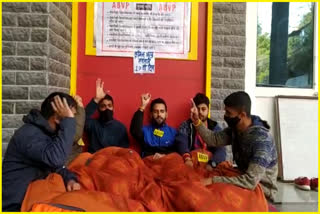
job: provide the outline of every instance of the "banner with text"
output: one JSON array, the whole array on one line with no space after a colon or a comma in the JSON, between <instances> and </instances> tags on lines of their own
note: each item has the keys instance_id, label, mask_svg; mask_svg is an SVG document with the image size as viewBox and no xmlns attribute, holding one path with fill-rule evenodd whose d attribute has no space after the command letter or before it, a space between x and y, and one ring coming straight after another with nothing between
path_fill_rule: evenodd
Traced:
<instances>
[{"instance_id":1,"label":"banner with text","mask_svg":"<svg viewBox=\"0 0 320 214\"><path fill-rule=\"evenodd\" d=\"M190 47L190 43L191 3L181 2L170 2L152 3L146 2L142 3L134 2L99 2L95 4L94 33L95 31L96 52L98 56L116 56L133 57L135 50L143 49L153 51L156 58L187 58Z\"/></svg>"}]
</instances>

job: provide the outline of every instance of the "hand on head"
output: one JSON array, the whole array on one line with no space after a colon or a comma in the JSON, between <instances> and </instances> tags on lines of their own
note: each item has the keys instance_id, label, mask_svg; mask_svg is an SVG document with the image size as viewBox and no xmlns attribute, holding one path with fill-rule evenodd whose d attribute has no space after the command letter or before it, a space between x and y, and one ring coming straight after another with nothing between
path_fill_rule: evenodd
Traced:
<instances>
[{"instance_id":1,"label":"hand on head","mask_svg":"<svg viewBox=\"0 0 320 214\"><path fill-rule=\"evenodd\" d=\"M74 114L70 108L67 102L66 98L63 98L63 102L60 97L58 95L54 97L54 100L51 104L54 110L58 116L58 117L62 118L69 117L74 117Z\"/></svg>"}]
</instances>

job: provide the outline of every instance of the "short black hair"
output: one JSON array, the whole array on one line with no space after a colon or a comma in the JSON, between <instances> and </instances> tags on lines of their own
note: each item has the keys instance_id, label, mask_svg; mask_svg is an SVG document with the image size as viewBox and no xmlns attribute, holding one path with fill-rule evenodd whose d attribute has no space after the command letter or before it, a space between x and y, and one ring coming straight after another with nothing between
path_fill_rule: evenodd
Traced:
<instances>
[{"instance_id":1,"label":"short black hair","mask_svg":"<svg viewBox=\"0 0 320 214\"><path fill-rule=\"evenodd\" d=\"M100 100L99 104L104 100L109 100L113 103L111 104L115 103L113 102L113 98L108 94L106 94L103 99Z\"/></svg>"},{"instance_id":2,"label":"short black hair","mask_svg":"<svg viewBox=\"0 0 320 214\"><path fill-rule=\"evenodd\" d=\"M195 97L194 96L193 100L196 106L200 105L201 104L206 104L209 108L209 104L210 102L208 98L205 94L201 93L197 93Z\"/></svg>"},{"instance_id":3,"label":"short black hair","mask_svg":"<svg viewBox=\"0 0 320 214\"><path fill-rule=\"evenodd\" d=\"M41 111L40 109L41 114L45 119L49 119L50 117L54 115L55 112L51 104L51 102L54 102L54 98L55 96L59 96L63 102L63 98L66 98L66 100L70 108L78 106L77 105L77 104L73 97L65 93L61 92L53 92L45 99L41 105Z\"/></svg>"},{"instance_id":4,"label":"short black hair","mask_svg":"<svg viewBox=\"0 0 320 214\"><path fill-rule=\"evenodd\" d=\"M165 101L161 98L157 98L157 99L152 100L150 107L150 112L154 111L153 110L154 105L157 104L164 104L166 112L167 110L167 106Z\"/></svg>"},{"instance_id":5,"label":"short black hair","mask_svg":"<svg viewBox=\"0 0 320 214\"><path fill-rule=\"evenodd\" d=\"M224 100L224 105L231 108L234 108L239 111L245 111L248 117L251 116L251 100L249 96L246 92L242 91L237 91L239 92L235 92L227 96Z\"/></svg>"}]
</instances>

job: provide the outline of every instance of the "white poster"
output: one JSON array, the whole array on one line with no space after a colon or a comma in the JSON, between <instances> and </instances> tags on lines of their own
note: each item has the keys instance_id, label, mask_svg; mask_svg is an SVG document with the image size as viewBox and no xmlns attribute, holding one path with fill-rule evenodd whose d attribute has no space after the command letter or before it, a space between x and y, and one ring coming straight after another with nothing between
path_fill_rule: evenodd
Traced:
<instances>
[{"instance_id":1,"label":"white poster","mask_svg":"<svg viewBox=\"0 0 320 214\"><path fill-rule=\"evenodd\" d=\"M154 52L156 58L187 58L189 52L191 3L181 2L165 2L153 3L145 2L141 3L135 2L100 2L95 4L95 16L94 31L96 35L96 53L100 56L119 56L132 57L135 50L149 50Z\"/></svg>"},{"instance_id":2,"label":"white poster","mask_svg":"<svg viewBox=\"0 0 320 214\"><path fill-rule=\"evenodd\" d=\"M155 72L155 57L154 53L155 52L138 50L134 52L134 66L133 70L135 74L154 74Z\"/></svg>"}]
</instances>

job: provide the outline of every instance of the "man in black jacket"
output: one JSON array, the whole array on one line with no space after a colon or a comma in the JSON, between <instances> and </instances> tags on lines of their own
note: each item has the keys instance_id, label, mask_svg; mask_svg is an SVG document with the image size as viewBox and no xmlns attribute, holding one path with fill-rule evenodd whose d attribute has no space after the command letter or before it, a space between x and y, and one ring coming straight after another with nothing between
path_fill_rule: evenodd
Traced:
<instances>
[{"instance_id":1,"label":"man in black jacket","mask_svg":"<svg viewBox=\"0 0 320 214\"><path fill-rule=\"evenodd\" d=\"M96 84L96 95L85 108L86 113L85 130L88 136L89 141L89 145L88 150L91 154L95 152L106 147L113 146L128 148L129 144L128 136L126 128L121 122L113 118L113 109L114 111L113 98L109 94L104 93L104 82L101 81L101 79L97 79ZM97 119L92 118L93 114L98 110L99 114L99 118Z\"/></svg>"},{"instance_id":2,"label":"man in black jacket","mask_svg":"<svg viewBox=\"0 0 320 214\"><path fill-rule=\"evenodd\" d=\"M33 108L28 115L23 118L25 124L17 130L11 139L9 144L3 162L2 181L2 189L3 193L2 204L3 211L20 211L21 205L25 195L28 185L35 180L46 178L49 173L56 172L62 176L68 191L81 189L75 175L66 169L64 165L67 157L70 153L75 133L75 121L74 116L76 103L72 97L63 93L56 92L49 95L41 105L41 112Z\"/></svg>"}]
</instances>

